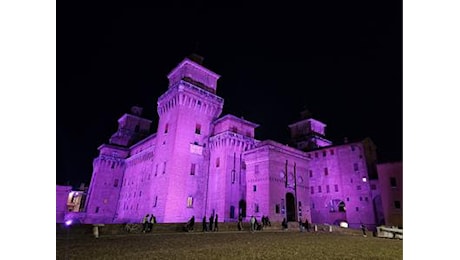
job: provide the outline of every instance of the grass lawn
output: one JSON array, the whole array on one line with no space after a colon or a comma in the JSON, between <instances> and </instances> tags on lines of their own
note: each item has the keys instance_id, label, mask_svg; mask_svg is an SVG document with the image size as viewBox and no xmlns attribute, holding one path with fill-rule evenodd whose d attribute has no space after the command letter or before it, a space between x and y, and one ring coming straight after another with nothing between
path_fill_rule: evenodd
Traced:
<instances>
[{"instance_id":1,"label":"grass lawn","mask_svg":"<svg viewBox=\"0 0 460 260\"><path fill-rule=\"evenodd\" d=\"M335 233L269 232L264 231L253 233L241 231L243 232L217 232L211 233L193 232L189 233L135 234L108 236L102 236L97 239L91 236L67 238L63 237L57 237L56 248L56 259L403 259L403 242L400 240L371 237L364 237L355 235Z\"/></svg>"}]
</instances>

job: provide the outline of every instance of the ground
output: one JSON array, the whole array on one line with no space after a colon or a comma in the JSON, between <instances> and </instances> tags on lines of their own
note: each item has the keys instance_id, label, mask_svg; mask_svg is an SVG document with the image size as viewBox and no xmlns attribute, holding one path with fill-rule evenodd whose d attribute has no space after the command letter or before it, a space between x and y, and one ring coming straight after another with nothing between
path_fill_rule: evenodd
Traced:
<instances>
[{"instance_id":1,"label":"ground","mask_svg":"<svg viewBox=\"0 0 460 260\"><path fill-rule=\"evenodd\" d=\"M402 240L378 238L370 236L366 237L355 235L335 233L310 233L273 231L269 232L264 231L252 233L247 231L237 232L219 232L163 233L137 234L102 236L97 239L91 236L79 237L57 237L56 250L56 259L301 259L402 259Z\"/></svg>"}]
</instances>

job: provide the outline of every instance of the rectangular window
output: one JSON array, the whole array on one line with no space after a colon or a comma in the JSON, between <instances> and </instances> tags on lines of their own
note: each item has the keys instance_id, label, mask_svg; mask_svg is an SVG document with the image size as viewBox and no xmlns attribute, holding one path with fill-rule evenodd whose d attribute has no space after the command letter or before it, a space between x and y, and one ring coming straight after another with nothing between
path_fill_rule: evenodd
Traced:
<instances>
[{"instance_id":1,"label":"rectangular window","mask_svg":"<svg viewBox=\"0 0 460 260\"><path fill-rule=\"evenodd\" d=\"M163 172L161 173L165 174L166 168L166 160L163 164Z\"/></svg>"},{"instance_id":2,"label":"rectangular window","mask_svg":"<svg viewBox=\"0 0 460 260\"><path fill-rule=\"evenodd\" d=\"M255 206L255 213L258 213L259 211L259 204L256 203Z\"/></svg>"},{"instance_id":3,"label":"rectangular window","mask_svg":"<svg viewBox=\"0 0 460 260\"><path fill-rule=\"evenodd\" d=\"M169 127L168 123L165 124L164 133L168 133L168 125Z\"/></svg>"},{"instance_id":4,"label":"rectangular window","mask_svg":"<svg viewBox=\"0 0 460 260\"><path fill-rule=\"evenodd\" d=\"M111 166L112 170L115 166L115 162L112 162Z\"/></svg>"},{"instance_id":5,"label":"rectangular window","mask_svg":"<svg viewBox=\"0 0 460 260\"><path fill-rule=\"evenodd\" d=\"M360 197L360 201L364 200L362 199L364 198Z\"/></svg>"},{"instance_id":6,"label":"rectangular window","mask_svg":"<svg viewBox=\"0 0 460 260\"><path fill-rule=\"evenodd\" d=\"M216 160L216 165L215 163L217 169L220 165L220 157L217 157Z\"/></svg>"},{"instance_id":7,"label":"rectangular window","mask_svg":"<svg viewBox=\"0 0 460 260\"><path fill-rule=\"evenodd\" d=\"M193 197L189 196L187 199L187 206L188 208L192 208L193 206Z\"/></svg>"},{"instance_id":8,"label":"rectangular window","mask_svg":"<svg viewBox=\"0 0 460 260\"><path fill-rule=\"evenodd\" d=\"M256 192L257 190L257 186L255 185L253 185L253 191Z\"/></svg>"},{"instance_id":9,"label":"rectangular window","mask_svg":"<svg viewBox=\"0 0 460 260\"><path fill-rule=\"evenodd\" d=\"M332 148L330 151L331 156L332 155L334 155L334 150Z\"/></svg>"},{"instance_id":10,"label":"rectangular window","mask_svg":"<svg viewBox=\"0 0 460 260\"><path fill-rule=\"evenodd\" d=\"M365 201L368 202L368 197L365 197Z\"/></svg>"},{"instance_id":11,"label":"rectangular window","mask_svg":"<svg viewBox=\"0 0 460 260\"><path fill-rule=\"evenodd\" d=\"M237 127L233 126L232 128L231 126L231 131L235 133L239 132L238 131Z\"/></svg>"},{"instance_id":12,"label":"rectangular window","mask_svg":"<svg viewBox=\"0 0 460 260\"><path fill-rule=\"evenodd\" d=\"M358 185L357 188L357 190L361 190L361 185Z\"/></svg>"},{"instance_id":13,"label":"rectangular window","mask_svg":"<svg viewBox=\"0 0 460 260\"><path fill-rule=\"evenodd\" d=\"M322 186L318 186L318 193L321 193L322 192L321 187Z\"/></svg>"},{"instance_id":14,"label":"rectangular window","mask_svg":"<svg viewBox=\"0 0 460 260\"><path fill-rule=\"evenodd\" d=\"M157 205L158 196L155 196L154 202L153 203L153 207L156 207Z\"/></svg>"},{"instance_id":15,"label":"rectangular window","mask_svg":"<svg viewBox=\"0 0 460 260\"><path fill-rule=\"evenodd\" d=\"M96 213L100 212L99 211L99 207L96 207L95 212Z\"/></svg>"},{"instance_id":16,"label":"rectangular window","mask_svg":"<svg viewBox=\"0 0 460 260\"><path fill-rule=\"evenodd\" d=\"M190 175L195 175L196 164L192 163L191 166Z\"/></svg>"},{"instance_id":17,"label":"rectangular window","mask_svg":"<svg viewBox=\"0 0 460 260\"><path fill-rule=\"evenodd\" d=\"M394 206L396 209L400 209L401 207L400 201L394 201Z\"/></svg>"},{"instance_id":18,"label":"rectangular window","mask_svg":"<svg viewBox=\"0 0 460 260\"><path fill-rule=\"evenodd\" d=\"M359 170L358 165L358 163L354 163L353 165L354 169L354 171L358 171Z\"/></svg>"},{"instance_id":19,"label":"rectangular window","mask_svg":"<svg viewBox=\"0 0 460 260\"><path fill-rule=\"evenodd\" d=\"M336 183L334 186L335 192L338 192L339 191L338 186Z\"/></svg>"},{"instance_id":20,"label":"rectangular window","mask_svg":"<svg viewBox=\"0 0 460 260\"><path fill-rule=\"evenodd\" d=\"M330 193L330 189L329 185L326 185L326 192L329 193Z\"/></svg>"},{"instance_id":21,"label":"rectangular window","mask_svg":"<svg viewBox=\"0 0 460 260\"><path fill-rule=\"evenodd\" d=\"M156 164L155 171L155 176L157 176L158 170L158 164Z\"/></svg>"},{"instance_id":22,"label":"rectangular window","mask_svg":"<svg viewBox=\"0 0 460 260\"><path fill-rule=\"evenodd\" d=\"M358 211L359 211L359 207L356 207L355 210Z\"/></svg>"},{"instance_id":23,"label":"rectangular window","mask_svg":"<svg viewBox=\"0 0 460 260\"><path fill-rule=\"evenodd\" d=\"M200 124L196 124L195 133L196 134L201 134L201 125Z\"/></svg>"},{"instance_id":24,"label":"rectangular window","mask_svg":"<svg viewBox=\"0 0 460 260\"><path fill-rule=\"evenodd\" d=\"M312 170L309 170L309 177L312 177L313 173L312 174Z\"/></svg>"},{"instance_id":25,"label":"rectangular window","mask_svg":"<svg viewBox=\"0 0 460 260\"><path fill-rule=\"evenodd\" d=\"M234 184L236 179L236 171L234 170L232 170L231 174L231 178L232 184Z\"/></svg>"},{"instance_id":26,"label":"rectangular window","mask_svg":"<svg viewBox=\"0 0 460 260\"><path fill-rule=\"evenodd\" d=\"M119 179L115 179L114 182L114 187L118 187Z\"/></svg>"},{"instance_id":27,"label":"rectangular window","mask_svg":"<svg viewBox=\"0 0 460 260\"><path fill-rule=\"evenodd\" d=\"M397 186L396 182L396 178L394 177L390 177L390 184L392 188L396 188Z\"/></svg>"},{"instance_id":28,"label":"rectangular window","mask_svg":"<svg viewBox=\"0 0 460 260\"><path fill-rule=\"evenodd\" d=\"M280 204L276 204L275 207L275 213L278 214L280 213Z\"/></svg>"},{"instance_id":29,"label":"rectangular window","mask_svg":"<svg viewBox=\"0 0 460 260\"><path fill-rule=\"evenodd\" d=\"M258 174L259 172L259 165L255 165L255 174Z\"/></svg>"},{"instance_id":30,"label":"rectangular window","mask_svg":"<svg viewBox=\"0 0 460 260\"><path fill-rule=\"evenodd\" d=\"M324 168L324 172L325 176L328 176L328 168Z\"/></svg>"},{"instance_id":31,"label":"rectangular window","mask_svg":"<svg viewBox=\"0 0 460 260\"><path fill-rule=\"evenodd\" d=\"M314 194L314 187L312 186L310 187L311 193L312 194Z\"/></svg>"},{"instance_id":32,"label":"rectangular window","mask_svg":"<svg viewBox=\"0 0 460 260\"><path fill-rule=\"evenodd\" d=\"M315 205L312 201L312 205L311 208L314 209L315 207Z\"/></svg>"}]
</instances>

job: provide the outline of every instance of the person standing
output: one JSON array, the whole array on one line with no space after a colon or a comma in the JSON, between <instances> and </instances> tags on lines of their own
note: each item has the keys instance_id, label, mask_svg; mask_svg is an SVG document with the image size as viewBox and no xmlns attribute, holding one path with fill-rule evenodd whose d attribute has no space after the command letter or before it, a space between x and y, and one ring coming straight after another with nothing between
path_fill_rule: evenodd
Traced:
<instances>
[{"instance_id":1,"label":"person standing","mask_svg":"<svg viewBox=\"0 0 460 260\"><path fill-rule=\"evenodd\" d=\"M308 233L310 230L310 225L308 219L306 218L304 225L304 226Z\"/></svg>"},{"instance_id":2,"label":"person standing","mask_svg":"<svg viewBox=\"0 0 460 260\"><path fill-rule=\"evenodd\" d=\"M256 220L254 216L251 216L250 220L251 228L251 232L254 232L255 230L255 224Z\"/></svg>"},{"instance_id":3,"label":"person standing","mask_svg":"<svg viewBox=\"0 0 460 260\"><path fill-rule=\"evenodd\" d=\"M202 224L203 228L203 230L201 231L206 232L207 231L207 227L206 216L203 216Z\"/></svg>"},{"instance_id":4,"label":"person standing","mask_svg":"<svg viewBox=\"0 0 460 260\"><path fill-rule=\"evenodd\" d=\"M212 214L209 219L209 231L213 231L214 217L214 215Z\"/></svg>"},{"instance_id":5,"label":"person standing","mask_svg":"<svg viewBox=\"0 0 460 260\"><path fill-rule=\"evenodd\" d=\"M153 224L156 222L155 217L153 214L151 214L148 225L148 230L146 231L151 232L153 228Z\"/></svg>"},{"instance_id":6,"label":"person standing","mask_svg":"<svg viewBox=\"0 0 460 260\"><path fill-rule=\"evenodd\" d=\"M217 233L218 229L218 214L216 214L214 222L214 231L216 231Z\"/></svg>"},{"instance_id":7,"label":"person standing","mask_svg":"<svg viewBox=\"0 0 460 260\"><path fill-rule=\"evenodd\" d=\"M149 214L147 214L143 219L142 224L143 222L143 228L142 232L144 233L148 230Z\"/></svg>"},{"instance_id":8,"label":"person standing","mask_svg":"<svg viewBox=\"0 0 460 260\"><path fill-rule=\"evenodd\" d=\"M237 227L238 225L238 230L241 231L243 230L243 227L242 222L243 218L241 214L240 213L238 219L238 223Z\"/></svg>"},{"instance_id":9,"label":"person standing","mask_svg":"<svg viewBox=\"0 0 460 260\"><path fill-rule=\"evenodd\" d=\"M361 226L362 232L364 237L367 237L366 230L366 226L362 223L361 222Z\"/></svg>"}]
</instances>

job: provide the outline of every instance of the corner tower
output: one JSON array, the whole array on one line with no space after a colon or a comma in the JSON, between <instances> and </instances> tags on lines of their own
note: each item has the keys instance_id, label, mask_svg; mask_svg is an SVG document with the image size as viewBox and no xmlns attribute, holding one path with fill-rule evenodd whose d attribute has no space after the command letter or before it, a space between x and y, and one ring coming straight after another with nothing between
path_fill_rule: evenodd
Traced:
<instances>
[{"instance_id":1,"label":"corner tower","mask_svg":"<svg viewBox=\"0 0 460 260\"><path fill-rule=\"evenodd\" d=\"M159 173L155 182L155 186L152 191L159 195L155 206L165 213L160 216L162 222L185 222L193 215L198 219L204 215L207 187L209 164L208 140L212 130L212 122L221 114L224 100L216 95L217 81L220 76L204 67L202 63L202 58L196 55L181 61L168 75L169 83L168 90L157 101L157 111L159 116L155 164L159 169Z\"/></svg>"},{"instance_id":2,"label":"corner tower","mask_svg":"<svg viewBox=\"0 0 460 260\"><path fill-rule=\"evenodd\" d=\"M332 145L332 142L325 138L325 134L326 124L312 118L311 119L311 114L308 110L304 110L306 111L301 112L301 120L293 124L289 125L292 142L296 145L296 148L305 151L315 149L326 146Z\"/></svg>"}]
</instances>

